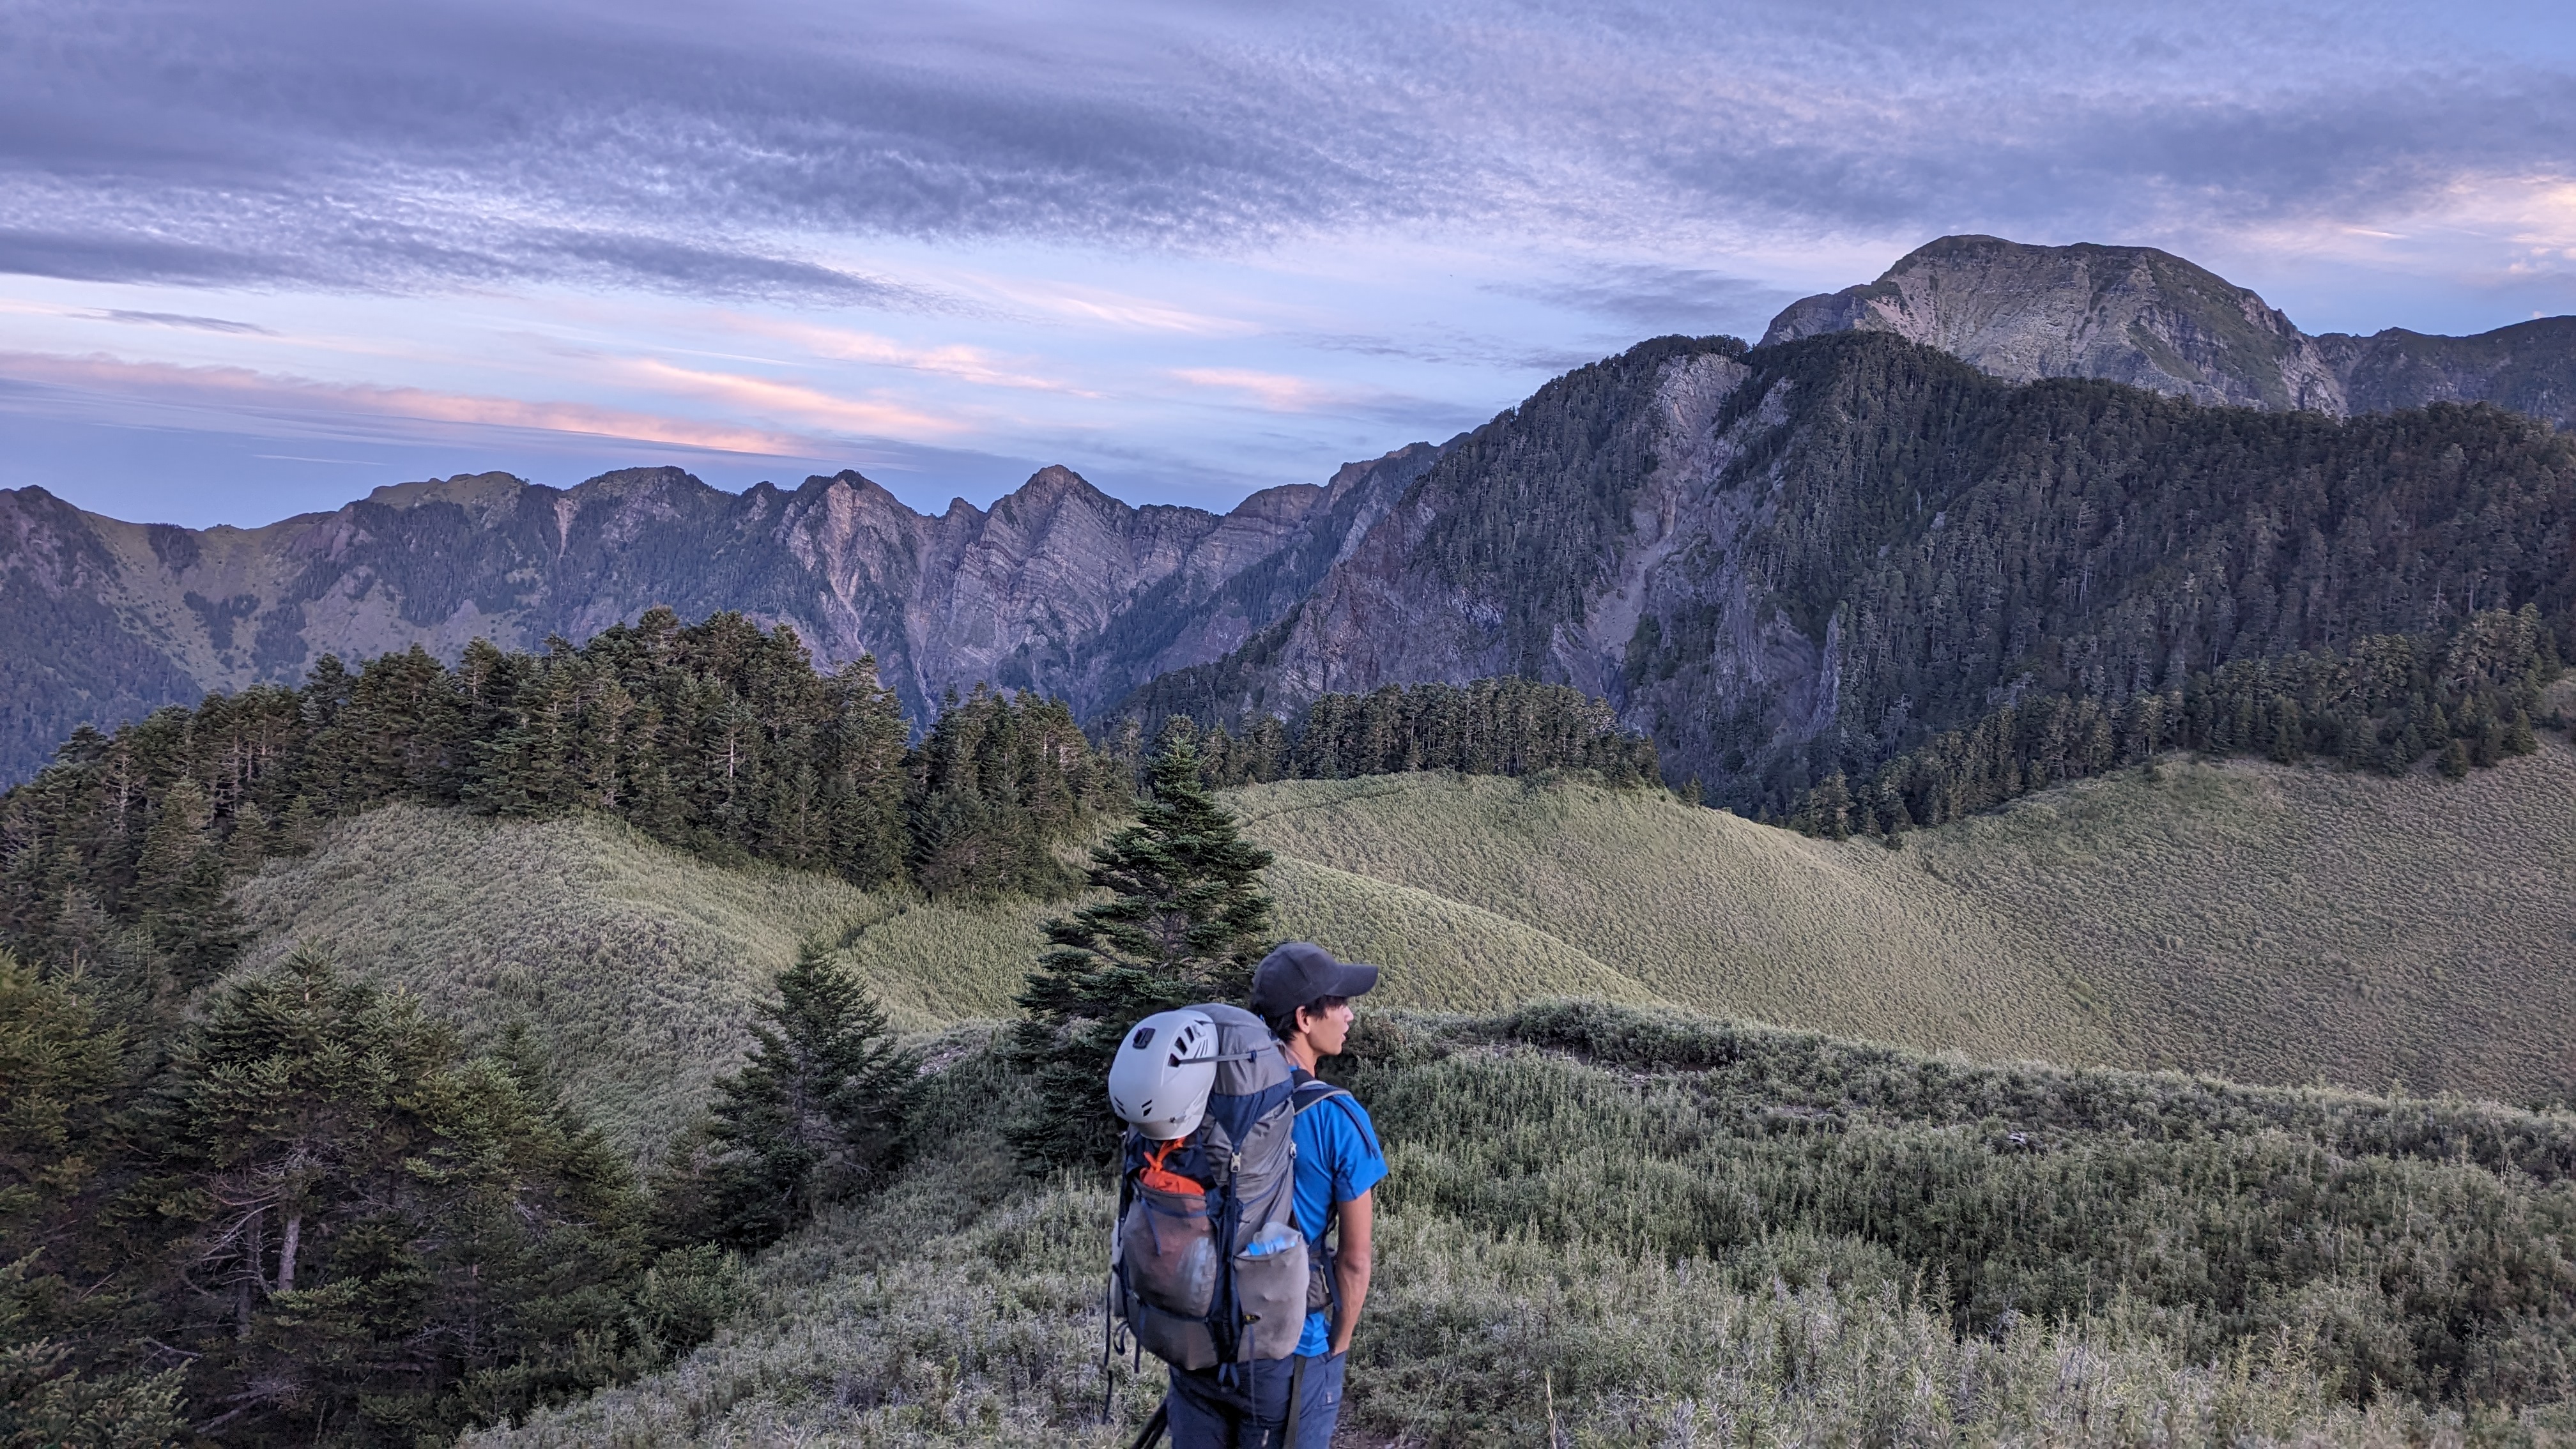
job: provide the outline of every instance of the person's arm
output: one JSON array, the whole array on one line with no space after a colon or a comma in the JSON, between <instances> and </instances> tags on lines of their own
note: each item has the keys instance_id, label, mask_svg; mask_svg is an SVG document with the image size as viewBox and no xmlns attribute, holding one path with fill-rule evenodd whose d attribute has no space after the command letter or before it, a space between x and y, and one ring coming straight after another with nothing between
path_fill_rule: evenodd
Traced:
<instances>
[{"instance_id":1,"label":"person's arm","mask_svg":"<svg viewBox=\"0 0 2576 1449\"><path fill-rule=\"evenodd\" d=\"M1371 1281L1372 1261L1373 1189L1337 1206L1339 1237L1333 1268L1337 1293L1337 1307L1328 1350L1336 1355L1348 1352Z\"/></svg>"}]
</instances>

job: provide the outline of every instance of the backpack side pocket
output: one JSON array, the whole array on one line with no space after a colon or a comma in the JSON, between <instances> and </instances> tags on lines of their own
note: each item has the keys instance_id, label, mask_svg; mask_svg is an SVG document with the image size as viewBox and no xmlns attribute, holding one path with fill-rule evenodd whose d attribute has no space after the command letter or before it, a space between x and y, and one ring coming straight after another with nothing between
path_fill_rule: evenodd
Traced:
<instances>
[{"instance_id":1,"label":"backpack side pocket","mask_svg":"<svg viewBox=\"0 0 2576 1449\"><path fill-rule=\"evenodd\" d=\"M1166 1313L1192 1319L1204 1318L1210 1310L1218 1270L1213 1225L1205 1192L1175 1192L1140 1182L1119 1231L1118 1260L1133 1294Z\"/></svg>"},{"instance_id":2,"label":"backpack side pocket","mask_svg":"<svg viewBox=\"0 0 2576 1449\"><path fill-rule=\"evenodd\" d=\"M1304 1329L1308 1277L1308 1244L1291 1222L1278 1224L1286 1241L1262 1256L1252 1256L1252 1243L1234 1257L1235 1288L1247 1325L1248 1350L1244 1356L1253 1359L1280 1359L1293 1353Z\"/></svg>"}]
</instances>

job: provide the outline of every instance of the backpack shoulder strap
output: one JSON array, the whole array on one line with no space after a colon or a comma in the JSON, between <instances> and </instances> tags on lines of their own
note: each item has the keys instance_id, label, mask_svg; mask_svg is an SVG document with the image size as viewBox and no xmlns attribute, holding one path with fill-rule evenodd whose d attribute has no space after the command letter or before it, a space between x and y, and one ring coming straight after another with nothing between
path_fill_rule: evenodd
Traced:
<instances>
[{"instance_id":1,"label":"backpack shoulder strap","mask_svg":"<svg viewBox=\"0 0 2576 1449\"><path fill-rule=\"evenodd\" d=\"M1292 1089L1291 1100L1295 1111L1301 1114L1313 1105L1336 1096L1349 1097L1348 1091L1319 1078L1302 1074Z\"/></svg>"}]
</instances>

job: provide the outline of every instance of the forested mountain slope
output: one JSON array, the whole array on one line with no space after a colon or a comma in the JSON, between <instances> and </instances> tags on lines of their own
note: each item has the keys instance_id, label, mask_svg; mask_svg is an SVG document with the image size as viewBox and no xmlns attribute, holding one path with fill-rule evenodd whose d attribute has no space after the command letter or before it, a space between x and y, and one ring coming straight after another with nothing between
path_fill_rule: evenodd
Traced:
<instances>
[{"instance_id":1,"label":"forested mountain slope","mask_svg":"<svg viewBox=\"0 0 2576 1449\"><path fill-rule=\"evenodd\" d=\"M1783 813L1813 781L1875 764L2035 690L2085 696L2119 709L2140 693L2173 693L2234 660L2348 651L2377 636L2414 636L2428 658L2474 614L2528 606L2563 633L2576 606L2576 442L2502 409L2450 407L2350 419L2205 406L2113 383L2060 379L2016 386L1887 333L1841 332L1749 351L1730 339L1662 339L1569 375L1454 445L1299 607L1229 657L1156 680L1126 706L1139 714L1223 719L1298 708L1324 690L1517 671L1603 694L1660 747L1668 779L1699 775L1715 801Z\"/></svg>"},{"instance_id":2,"label":"forested mountain slope","mask_svg":"<svg viewBox=\"0 0 2576 1449\"><path fill-rule=\"evenodd\" d=\"M1876 281L1795 302L1771 322L1764 345L1846 330L1882 331L1942 349L2008 382L2072 376L2116 381L2205 403L2319 411L2333 416L2421 407L2431 403L2487 401L2565 426L2576 419L2576 318L2541 318L2470 337L2430 336L2393 327L2367 337L2306 334L2259 296L2188 261L2155 248L2099 245L2034 246L1982 235L1941 237L1898 260Z\"/></svg>"},{"instance_id":3,"label":"forested mountain slope","mask_svg":"<svg viewBox=\"0 0 2576 1449\"><path fill-rule=\"evenodd\" d=\"M985 512L958 501L939 517L919 516L857 472L728 495L674 468L628 469L562 491L494 473L387 487L337 510L250 529L137 525L88 514L38 489L0 490L0 783L29 776L78 723L107 727L212 690L297 680L324 653L352 659L421 645L450 662L478 636L507 649L537 649L550 634L578 641L660 604L694 619L725 609L792 625L828 668L871 654L910 716L925 725L944 691L984 682L1056 693L1085 708L1117 697L1160 670L1216 656L1274 617L1438 450L1422 445L1343 470L1326 486L1289 486L1254 495L1225 516L1174 506L1128 507L1064 468L1047 468Z\"/></svg>"}]
</instances>

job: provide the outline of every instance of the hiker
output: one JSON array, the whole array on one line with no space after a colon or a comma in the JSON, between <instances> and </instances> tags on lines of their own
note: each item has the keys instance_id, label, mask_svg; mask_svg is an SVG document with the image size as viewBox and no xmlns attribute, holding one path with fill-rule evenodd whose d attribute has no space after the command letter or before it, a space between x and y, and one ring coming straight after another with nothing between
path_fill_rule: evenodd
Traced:
<instances>
[{"instance_id":1,"label":"hiker","mask_svg":"<svg viewBox=\"0 0 2576 1449\"><path fill-rule=\"evenodd\" d=\"M1304 1327L1291 1357L1249 1364L1248 1382L1230 1388L1219 1369L1172 1370L1168 1403L1172 1449L1328 1449L1343 1399L1346 1358L1370 1282L1373 1188L1388 1172L1369 1116L1350 1094L1314 1077L1319 1060L1342 1052L1354 1017L1349 1001L1377 985L1378 967L1339 961L1312 943L1283 944L1259 963L1248 1004L1267 1024L1291 1070L1294 1111L1294 1220L1305 1239L1309 1274ZM1339 1251L1328 1250L1325 1238L1337 1225Z\"/></svg>"}]
</instances>

